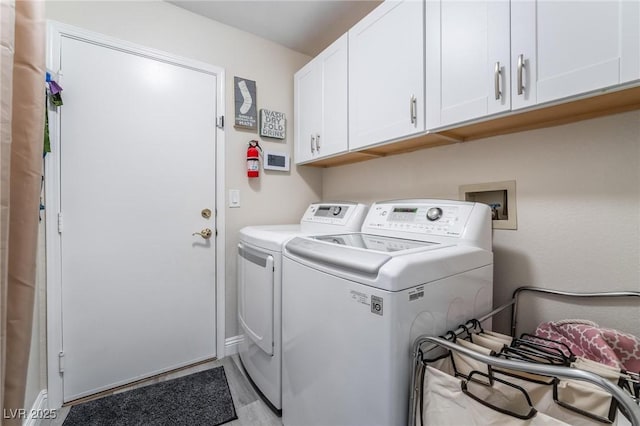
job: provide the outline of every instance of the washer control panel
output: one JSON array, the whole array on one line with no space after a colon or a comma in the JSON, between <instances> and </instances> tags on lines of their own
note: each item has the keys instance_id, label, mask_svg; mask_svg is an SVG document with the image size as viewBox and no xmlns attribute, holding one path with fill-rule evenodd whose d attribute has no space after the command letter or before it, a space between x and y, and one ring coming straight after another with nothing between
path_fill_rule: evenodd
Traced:
<instances>
[{"instance_id":1,"label":"washer control panel","mask_svg":"<svg viewBox=\"0 0 640 426\"><path fill-rule=\"evenodd\" d=\"M473 204L464 202L452 202L448 204L444 201L440 204L418 203L404 202L387 202L374 204L371 208L363 226L372 229L407 232L422 235L438 235L452 237L461 236L473 209Z\"/></svg>"}]
</instances>

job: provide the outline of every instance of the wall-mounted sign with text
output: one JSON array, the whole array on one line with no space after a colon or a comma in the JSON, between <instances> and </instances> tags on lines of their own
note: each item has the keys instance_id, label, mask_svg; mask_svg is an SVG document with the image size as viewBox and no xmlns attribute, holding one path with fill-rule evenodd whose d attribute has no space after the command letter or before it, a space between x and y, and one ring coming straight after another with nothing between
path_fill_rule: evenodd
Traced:
<instances>
[{"instance_id":1,"label":"wall-mounted sign with text","mask_svg":"<svg viewBox=\"0 0 640 426\"><path fill-rule=\"evenodd\" d=\"M256 82L238 77L234 77L234 89L235 111L235 127L257 130L257 118L256 95Z\"/></svg>"},{"instance_id":2,"label":"wall-mounted sign with text","mask_svg":"<svg viewBox=\"0 0 640 426\"><path fill-rule=\"evenodd\" d=\"M279 139L285 139L286 133L286 118L284 113L265 109L261 109L260 120L260 136Z\"/></svg>"}]
</instances>

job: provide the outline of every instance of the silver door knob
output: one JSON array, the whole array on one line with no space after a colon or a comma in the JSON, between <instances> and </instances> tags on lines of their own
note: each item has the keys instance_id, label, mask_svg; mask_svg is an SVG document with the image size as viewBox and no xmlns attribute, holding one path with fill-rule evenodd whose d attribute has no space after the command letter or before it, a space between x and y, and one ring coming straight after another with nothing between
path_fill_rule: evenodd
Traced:
<instances>
[{"instance_id":1,"label":"silver door knob","mask_svg":"<svg viewBox=\"0 0 640 426\"><path fill-rule=\"evenodd\" d=\"M205 228L198 232L192 234L193 236L198 235L202 237L204 239L209 239L212 235L212 230L208 228Z\"/></svg>"}]
</instances>

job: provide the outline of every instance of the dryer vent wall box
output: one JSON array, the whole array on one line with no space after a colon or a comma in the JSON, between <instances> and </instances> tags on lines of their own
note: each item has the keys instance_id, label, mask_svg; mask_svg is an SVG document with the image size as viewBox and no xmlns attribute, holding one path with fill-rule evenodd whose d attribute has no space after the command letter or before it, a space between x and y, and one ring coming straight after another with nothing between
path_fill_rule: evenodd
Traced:
<instances>
[{"instance_id":1,"label":"dryer vent wall box","mask_svg":"<svg viewBox=\"0 0 640 426\"><path fill-rule=\"evenodd\" d=\"M459 186L459 196L460 200L483 203L490 206L492 214L492 223L494 229L506 229L517 230L515 180L510 181L497 182L463 185Z\"/></svg>"},{"instance_id":2,"label":"dryer vent wall box","mask_svg":"<svg viewBox=\"0 0 640 426\"><path fill-rule=\"evenodd\" d=\"M264 163L263 167L265 170L290 171L289 160L289 154L282 152L277 152L265 150L264 153Z\"/></svg>"}]
</instances>

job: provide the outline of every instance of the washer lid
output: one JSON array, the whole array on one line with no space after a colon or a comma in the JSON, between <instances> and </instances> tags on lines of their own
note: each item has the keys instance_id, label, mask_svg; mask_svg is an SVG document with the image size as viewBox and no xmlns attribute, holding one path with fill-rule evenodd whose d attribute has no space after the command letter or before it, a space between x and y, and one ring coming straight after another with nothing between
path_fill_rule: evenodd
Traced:
<instances>
[{"instance_id":1,"label":"washer lid","mask_svg":"<svg viewBox=\"0 0 640 426\"><path fill-rule=\"evenodd\" d=\"M390 255L370 250L360 251L347 246L317 241L313 239L303 238L296 237L286 244L286 248L291 254L317 262L329 264L336 267L351 270L370 275L376 275L382 266L392 258Z\"/></svg>"},{"instance_id":2,"label":"washer lid","mask_svg":"<svg viewBox=\"0 0 640 426\"><path fill-rule=\"evenodd\" d=\"M286 244L286 249L289 253L308 260L368 275L376 275L385 264L395 257L447 247L443 244L358 233L305 237L295 237Z\"/></svg>"},{"instance_id":3,"label":"washer lid","mask_svg":"<svg viewBox=\"0 0 640 426\"><path fill-rule=\"evenodd\" d=\"M351 233L345 234L318 236L311 237L316 240L335 244L388 253L419 248L423 248L440 244L433 242L409 240L362 233Z\"/></svg>"},{"instance_id":4,"label":"washer lid","mask_svg":"<svg viewBox=\"0 0 640 426\"><path fill-rule=\"evenodd\" d=\"M492 264L492 252L480 248L466 245L426 242L363 234L348 234L317 237L295 237L284 245L283 256L310 269L384 290L395 292L456 275ZM285 271L283 280L288 276ZM360 246L360 244L369 246L369 248ZM381 251L382 246L387 251ZM342 244L348 242L352 245Z\"/></svg>"}]
</instances>

